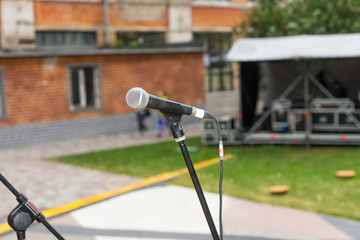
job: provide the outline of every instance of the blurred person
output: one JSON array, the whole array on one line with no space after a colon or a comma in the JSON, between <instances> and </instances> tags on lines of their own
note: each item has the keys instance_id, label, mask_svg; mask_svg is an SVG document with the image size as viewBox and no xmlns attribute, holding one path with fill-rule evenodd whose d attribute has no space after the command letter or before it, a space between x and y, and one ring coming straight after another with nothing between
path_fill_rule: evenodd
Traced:
<instances>
[{"instance_id":1,"label":"blurred person","mask_svg":"<svg viewBox=\"0 0 360 240\"><path fill-rule=\"evenodd\" d=\"M151 115L150 111L148 109L144 108L145 109L141 109L136 112L136 116L138 125L139 136L141 137L145 136L144 135L148 130L148 129L145 123L145 119Z\"/></svg>"},{"instance_id":2,"label":"blurred person","mask_svg":"<svg viewBox=\"0 0 360 240\"><path fill-rule=\"evenodd\" d=\"M332 85L332 87L330 91L336 99L337 98L345 98L346 96L346 92L340 81L336 80L335 80Z\"/></svg>"},{"instance_id":3,"label":"blurred person","mask_svg":"<svg viewBox=\"0 0 360 240\"><path fill-rule=\"evenodd\" d=\"M157 123L157 137L162 137L164 132L167 127L168 129L168 124L166 119L164 115L160 112L159 111L159 115ZM168 99L168 95L167 94L164 90L160 90L158 93L158 96L165 99Z\"/></svg>"}]
</instances>

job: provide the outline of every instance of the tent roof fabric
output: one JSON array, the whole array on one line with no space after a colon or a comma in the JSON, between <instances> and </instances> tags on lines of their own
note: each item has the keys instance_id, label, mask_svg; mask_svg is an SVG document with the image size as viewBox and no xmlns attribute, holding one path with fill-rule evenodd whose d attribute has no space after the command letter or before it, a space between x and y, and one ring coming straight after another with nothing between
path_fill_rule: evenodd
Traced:
<instances>
[{"instance_id":1,"label":"tent roof fabric","mask_svg":"<svg viewBox=\"0 0 360 240\"><path fill-rule=\"evenodd\" d=\"M351 58L360 57L360 34L333 34L331 35L304 35L280 37L262 38L246 38L238 39L233 45L225 57L228 61L239 62L264 61L290 60L311 59Z\"/></svg>"}]
</instances>

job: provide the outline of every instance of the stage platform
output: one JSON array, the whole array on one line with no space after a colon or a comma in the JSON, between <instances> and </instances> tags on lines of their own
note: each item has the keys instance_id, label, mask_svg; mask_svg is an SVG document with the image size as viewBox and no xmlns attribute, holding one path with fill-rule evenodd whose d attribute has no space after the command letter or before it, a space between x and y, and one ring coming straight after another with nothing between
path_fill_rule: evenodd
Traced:
<instances>
[{"instance_id":1,"label":"stage platform","mask_svg":"<svg viewBox=\"0 0 360 240\"><path fill-rule=\"evenodd\" d=\"M238 141L238 143L243 144L280 144L303 145L309 144L312 145L360 145L360 134L348 133L314 133L308 134L308 136L304 133L270 133L263 132L261 133L255 133L248 135L245 133L242 141Z\"/></svg>"},{"instance_id":2,"label":"stage platform","mask_svg":"<svg viewBox=\"0 0 360 240\"><path fill-rule=\"evenodd\" d=\"M360 133L312 133L307 135L304 133L288 133L266 132L260 132L248 134L246 133L240 133L235 130L231 130L227 131L223 131L222 134L224 145L257 145L266 144L299 145L360 145ZM211 133L205 131L202 138L203 143L207 145L218 145L218 137L216 133Z\"/></svg>"}]
</instances>

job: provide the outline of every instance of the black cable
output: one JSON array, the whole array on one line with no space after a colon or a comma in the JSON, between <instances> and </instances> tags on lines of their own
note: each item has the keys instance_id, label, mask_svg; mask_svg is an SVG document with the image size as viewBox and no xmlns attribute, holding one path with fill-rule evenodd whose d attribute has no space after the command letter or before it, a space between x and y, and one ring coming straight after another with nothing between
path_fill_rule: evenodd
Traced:
<instances>
[{"instance_id":1,"label":"black cable","mask_svg":"<svg viewBox=\"0 0 360 240\"><path fill-rule=\"evenodd\" d=\"M219 186L219 226L220 236L220 240L223 240L223 233L222 210L223 201L222 198L222 190L223 172L223 158L224 154L223 149L223 144L220 126L219 123L215 117L211 115L211 116L214 121L218 132L219 140L219 149L220 167Z\"/></svg>"}]
</instances>

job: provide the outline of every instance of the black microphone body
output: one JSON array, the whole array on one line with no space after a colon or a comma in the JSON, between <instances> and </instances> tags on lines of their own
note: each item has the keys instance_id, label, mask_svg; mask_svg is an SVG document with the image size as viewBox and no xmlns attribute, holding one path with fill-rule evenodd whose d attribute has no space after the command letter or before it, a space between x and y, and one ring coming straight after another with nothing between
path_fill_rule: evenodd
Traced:
<instances>
[{"instance_id":1,"label":"black microphone body","mask_svg":"<svg viewBox=\"0 0 360 240\"><path fill-rule=\"evenodd\" d=\"M184 115L192 115L193 111L193 107L188 105L183 104L172 101L159 97L149 94L149 100L148 104L146 108L156 109L164 113L179 114Z\"/></svg>"},{"instance_id":2,"label":"black microphone body","mask_svg":"<svg viewBox=\"0 0 360 240\"><path fill-rule=\"evenodd\" d=\"M136 87L129 90L126 96L127 103L131 108L136 109L149 108L158 110L164 113L172 114L185 115L194 116L198 118L214 118L211 114L203 110L195 107L180 103L172 101L159 97L149 94L144 90L138 87Z\"/></svg>"}]
</instances>

